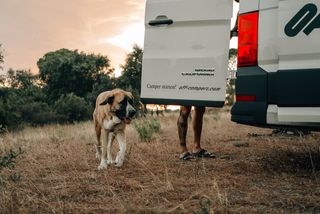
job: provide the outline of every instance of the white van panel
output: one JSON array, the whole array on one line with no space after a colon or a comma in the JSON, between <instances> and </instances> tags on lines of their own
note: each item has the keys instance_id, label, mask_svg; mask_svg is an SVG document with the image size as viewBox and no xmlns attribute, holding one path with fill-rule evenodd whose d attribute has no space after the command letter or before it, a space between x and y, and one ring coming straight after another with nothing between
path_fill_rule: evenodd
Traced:
<instances>
[{"instance_id":1,"label":"white van panel","mask_svg":"<svg viewBox=\"0 0 320 214\"><path fill-rule=\"evenodd\" d=\"M232 7L229 6L232 5L232 1L214 0L215 1L209 0L156 0L148 0L146 4L146 9L145 20L148 21L155 19L157 16L164 15L171 19L175 22L196 21L207 20L216 20L229 19L232 12Z\"/></svg>"},{"instance_id":2,"label":"white van panel","mask_svg":"<svg viewBox=\"0 0 320 214\"><path fill-rule=\"evenodd\" d=\"M259 17L259 23L258 46L258 65L266 71L269 72L276 72L278 69L278 65L279 61L278 54L279 50L278 46L278 42L279 42L277 29L278 21L278 0L260 0Z\"/></svg>"},{"instance_id":3,"label":"white van panel","mask_svg":"<svg viewBox=\"0 0 320 214\"><path fill-rule=\"evenodd\" d=\"M242 0L238 1L240 2L239 12L240 14L249 12L256 11L259 9L259 0Z\"/></svg>"},{"instance_id":4,"label":"white van panel","mask_svg":"<svg viewBox=\"0 0 320 214\"><path fill-rule=\"evenodd\" d=\"M318 11L316 17L320 12L320 1L318 0L300 1L302 0L281 0L279 3L279 24L278 28L279 36L279 70L300 69L305 69L320 68L320 44L319 40L320 36L320 28L314 30L307 36L303 31L299 32L296 36L290 37L285 34L284 28L288 23L305 5L310 3L314 4L318 7ZM310 21L306 26L312 22Z\"/></svg>"},{"instance_id":5,"label":"white van panel","mask_svg":"<svg viewBox=\"0 0 320 214\"><path fill-rule=\"evenodd\" d=\"M260 0L259 7L260 12L262 10L267 10L265 9L269 10L273 8L278 8L279 0Z\"/></svg>"},{"instance_id":6,"label":"white van panel","mask_svg":"<svg viewBox=\"0 0 320 214\"><path fill-rule=\"evenodd\" d=\"M229 44L230 26L230 21L232 14L232 1L218 0L213 1L211 0L148 0L147 3L145 21L145 35L142 73L141 94L141 99L166 100L180 100L224 102L225 96ZM171 19L173 24L152 26L149 25L150 21L162 19Z\"/></svg>"}]
</instances>

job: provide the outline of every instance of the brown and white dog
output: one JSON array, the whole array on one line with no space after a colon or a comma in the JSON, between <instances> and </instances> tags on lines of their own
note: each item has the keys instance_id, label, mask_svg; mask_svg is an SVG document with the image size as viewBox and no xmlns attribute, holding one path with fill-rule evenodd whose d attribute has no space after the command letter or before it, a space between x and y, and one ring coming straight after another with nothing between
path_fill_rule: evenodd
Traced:
<instances>
[{"instance_id":1,"label":"brown and white dog","mask_svg":"<svg viewBox=\"0 0 320 214\"><path fill-rule=\"evenodd\" d=\"M97 143L95 144L96 152L96 157L101 160L98 170L106 169L108 164L116 164L116 166L122 166L125 158L126 147L126 143L125 130L127 124L129 124L136 113L136 111L133 106L133 97L131 93L120 89L113 89L115 90L102 92L96 99L96 104L95 109L93 114L93 118L97 139ZM113 142L115 138L119 144L119 151L114 162L111 156L111 150ZM118 120L119 122L111 123ZM115 121L114 118L118 118Z\"/></svg>"}]
</instances>

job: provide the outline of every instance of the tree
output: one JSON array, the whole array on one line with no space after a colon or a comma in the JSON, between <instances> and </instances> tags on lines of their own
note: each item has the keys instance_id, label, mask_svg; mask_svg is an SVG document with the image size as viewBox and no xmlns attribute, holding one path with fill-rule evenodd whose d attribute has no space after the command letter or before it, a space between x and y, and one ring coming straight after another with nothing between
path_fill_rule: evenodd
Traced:
<instances>
[{"instance_id":1,"label":"tree","mask_svg":"<svg viewBox=\"0 0 320 214\"><path fill-rule=\"evenodd\" d=\"M86 95L86 99L93 107L95 106L95 102L97 97L101 92L111 90L116 87L114 82L115 82L114 78L112 78L107 74L103 73L99 73L96 78L94 85L93 83L92 91Z\"/></svg>"},{"instance_id":2,"label":"tree","mask_svg":"<svg viewBox=\"0 0 320 214\"><path fill-rule=\"evenodd\" d=\"M228 67L229 75L227 79L227 86L226 93L227 95L226 100L226 104L231 105L234 103L235 97L235 81L237 66L237 49L230 49L229 52L229 58Z\"/></svg>"},{"instance_id":3,"label":"tree","mask_svg":"<svg viewBox=\"0 0 320 214\"><path fill-rule=\"evenodd\" d=\"M91 118L92 109L84 99L77 96L72 93L65 95L63 95L56 101L54 105L54 112L65 117L68 122L72 122L84 120L89 120L87 119Z\"/></svg>"},{"instance_id":4,"label":"tree","mask_svg":"<svg viewBox=\"0 0 320 214\"><path fill-rule=\"evenodd\" d=\"M34 85L34 82L39 78L37 77L39 76L32 74L30 70L16 70L16 71L10 68L7 72L6 82L7 84L8 85L13 88L26 88Z\"/></svg>"},{"instance_id":5,"label":"tree","mask_svg":"<svg viewBox=\"0 0 320 214\"><path fill-rule=\"evenodd\" d=\"M121 65L122 71L122 75L118 78L117 85L117 86L126 90L132 90L140 94L141 86L141 82L142 62L143 51L139 46L135 45L133 47L133 51L127 55L124 65Z\"/></svg>"},{"instance_id":6,"label":"tree","mask_svg":"<svg viewBox=\"0 0 320 214\"><path fill-rule=\"evenodd\" d=\"M231 72L235 72L237 69L237 57L238 49L235 49L233 48L229 50L229 55L228 70Z\"/></svg>"},{"instance_id":7,"label":"tree","mask_svg":"<svg viewBox=\"0 0 320 214\"><path fill-rule=\"evenodd\" d=\"M39 124L35 120L42 114L50 111L49 107L45 101L46 96L44 94L42 88L35 83L38 79L37 75L32 74L30 71L22 70L18 70L8 69L7 75L3 75L3 83L7 86L0 88L0 128L16 128L26 123L34 125ZM51 121L47 117L45 121L47 123Z\"/></svg>"},{"instance_id":8,"label":"tree","mask_svg":"<svg viewBox=\"0 0 320 214\"><path fill-rule=\"evenodd\" d=\"M122 70L122 74L118 79L116 85L118 85L116 86L125 90L131 91L136 98L135 100L135 104L136 106L139 99L141 88L141 81L142 65L142 61L143 51L138 45L134 45L133 47L133 51L127 55L125 62L125 64L121 66Z\"/></svg>"},{"instance_id":9,"label":"tree","mask_svg":"<svg viewBox=\"0 0 320 214\"><path fill-rule=\"evenodd\" d=\"M54 52L50 52L46 54L40 59L38 60L37 64L39 68L39 76L44 83L45 91L48 96L50 102L52 103L61 97L61 95L72 93L80 97L85 97L87 93L92 92L93 86L99 76L104 73L107 73L110 69L109 59L105 56L100 55L80 53L76 50L72 51L67 49L61 49Z\"/></svg>"}]
</instances>

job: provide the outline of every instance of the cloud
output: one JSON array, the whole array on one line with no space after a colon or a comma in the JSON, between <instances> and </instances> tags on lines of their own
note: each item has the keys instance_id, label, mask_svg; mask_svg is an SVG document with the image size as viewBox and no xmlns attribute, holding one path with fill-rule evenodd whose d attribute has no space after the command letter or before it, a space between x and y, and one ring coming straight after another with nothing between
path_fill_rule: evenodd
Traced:
<instances>
[{"instance_id":1,"label":"cloud","mask_svg":"<svg viewBox=\"0 0 320 214\"><path fill-rule=\"evenodd\" d=\"M125 28L124 31L117 35L113 37L104 39L101 41L104 43L109 43L128 51L131 50L132 47L135 43L139 45L140 46L142 46L143 42L144 32L144 27L143 23L144 22L140 23L133 24Z\"/></svg>"},{"instance_id":2,"label":"cloud","mask_svg":"<svg viewBox=\"0 0 320 214\"><path fill-rule=\"evenodd\" d=\"M112 38L124 39L122 44L129 44L125 37L121 37L122 34L132 27L143 21L145 0L56 0L52 1L34 0L20 1L22 0L2 0L0 3L0 41L6 51L4 68L11 67L15 69L29 69L36 70L36 63L38 59L48 52L63 48L74 49L99 53L111 56L117 65L125 57L123 48L127 49L124 45L115 47L115 43L101 43L101 39L109 39L113 42ZM142 31L141 26L137 30ZM138 36L134 39L139 40Z\"/></svg>"}]
</instances>

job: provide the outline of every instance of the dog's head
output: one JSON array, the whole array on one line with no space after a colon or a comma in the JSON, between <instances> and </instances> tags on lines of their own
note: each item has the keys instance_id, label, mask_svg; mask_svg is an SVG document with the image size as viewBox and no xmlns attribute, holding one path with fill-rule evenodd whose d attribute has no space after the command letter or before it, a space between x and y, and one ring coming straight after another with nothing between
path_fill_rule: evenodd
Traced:
<instances>
[{"instance_id":1,"label":"dog's head","mask_svg":"<svg viewBox=\"0 0 320 214\"><path fill-rule=\"evenodd\" d=\"M136 112L135 108L133 106L133 98L132 93L121 90L114 90L114 93L113 93L104 101L99 105L110 105L110 112L114 113L119 119L123 121L127 124L129 124L134 116L135 116Z\"/></svg>"}]
</instances>

